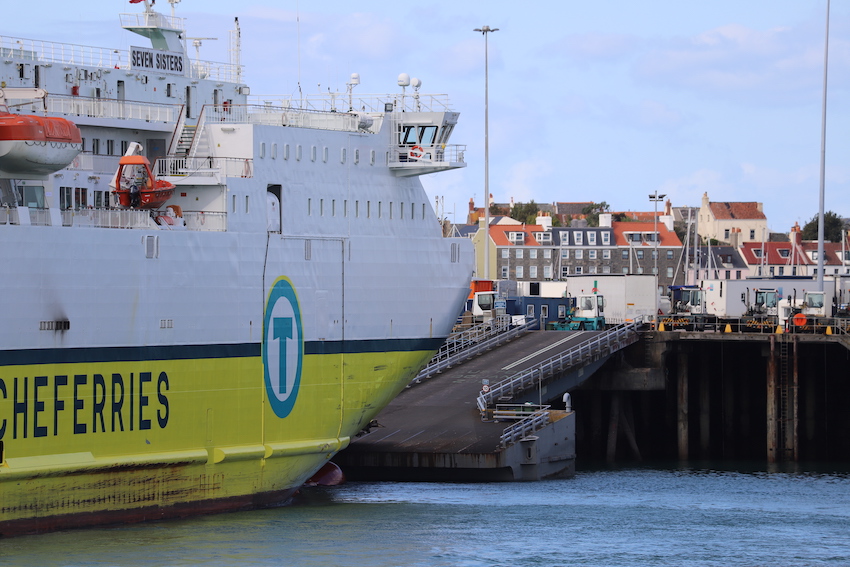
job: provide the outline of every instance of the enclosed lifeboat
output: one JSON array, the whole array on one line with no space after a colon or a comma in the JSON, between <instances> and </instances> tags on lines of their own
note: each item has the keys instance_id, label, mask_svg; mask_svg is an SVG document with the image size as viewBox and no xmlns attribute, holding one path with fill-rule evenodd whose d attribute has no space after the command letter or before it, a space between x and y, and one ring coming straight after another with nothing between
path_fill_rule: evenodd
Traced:
<instances>
[{"instance_id":1,"label":"enclosed lifeboat","mask_svg":"<svg viewBox=\"0 0 850 567\"><path fill-rule=\"evenodd\" d=\"M175 185L166 181L157 179L152 174L149 161L146 157L139 155L125 155L120 158L117 172L112 184L113 192L117 197L120 205L125 207L143 209L159 209L173 194Z\"/></svg>"},{"instance_id":2,"label":"enclosed lifeboat","mask_svg":"<svg viewBox=\"0 0 850 567\"><path fill-rule=\"evenodd\" d=\"M68 166L82 150L82 140L79 128L72 122L63 118L31 115L20 115L7 112L0 105L0 177L23 178L43 177Z\"/></svg>"}]
</instances>

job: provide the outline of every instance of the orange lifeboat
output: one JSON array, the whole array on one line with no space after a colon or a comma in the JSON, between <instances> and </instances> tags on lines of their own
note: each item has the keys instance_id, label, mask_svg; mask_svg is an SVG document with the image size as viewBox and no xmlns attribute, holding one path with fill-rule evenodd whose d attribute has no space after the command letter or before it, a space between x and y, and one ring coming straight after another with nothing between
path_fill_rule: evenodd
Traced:
<instances>
[{"instance_id":1,"label":"orange lifeboat","mask_svg":"<svg viewBox=\"0 0 850 567\"><path fill-rule=\"evenodd\" d=\"M82 150L82 142L80 130L73 122L62 118L30 115L19 115L0 110L0 177L11 177L22 178L41 177L67 167Z\"/></svg>"},{"instance_id":2,"label":"orange lifeboat","mask_svg":"<svg viewBox=\"0 0 850 567\"><path fill-rule=\"evenodd\" d=\"M117 196L119 204L125 207L143 209L158 209L174 194L175 185L166 181L156 179L151 172L149 159L140 155L125 155L119 159L119 167L113 183L113 191Z\"/></svg>"}]
</instances>

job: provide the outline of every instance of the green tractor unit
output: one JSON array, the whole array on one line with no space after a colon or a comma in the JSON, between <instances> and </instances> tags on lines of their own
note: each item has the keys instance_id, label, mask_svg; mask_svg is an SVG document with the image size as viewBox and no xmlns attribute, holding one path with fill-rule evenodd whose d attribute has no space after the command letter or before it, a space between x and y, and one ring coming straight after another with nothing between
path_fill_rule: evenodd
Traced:
<instances>
[{"instance_id":1,"label":"green tractor unit","mask_svg":"<svg viewBox=\"0 0 850 567\"><path fill-rule=\"evenodd\" d=\"M576 302L570 308L565 319L550 323L549 328L553 330L603 330L605 326L604 310L605 302L603 295L594 294L592 295L581 295L572 299Z\"/></svg>"}]
</instances>

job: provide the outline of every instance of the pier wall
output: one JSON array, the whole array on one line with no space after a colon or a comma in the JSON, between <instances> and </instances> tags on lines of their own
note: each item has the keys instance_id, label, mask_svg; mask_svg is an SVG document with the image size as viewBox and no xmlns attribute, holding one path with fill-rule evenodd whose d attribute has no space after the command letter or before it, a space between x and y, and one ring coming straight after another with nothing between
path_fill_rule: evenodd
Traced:
<instances>
[{"instance_id":1,"label":"pier wall","mask_svg":"<svg viewBox=\"0 0 850 567\"><path fill-rule=\"evenodd\" d=\"M850 462L850 350L842 343L823 336L789 335L728 336L724 334L660 332L646 334L640 341L612 359L571 395L576 414L577 458L581 460L631 461L642 459L755 459L771 462L820 461Z\"/></svg>"}]
</instances>

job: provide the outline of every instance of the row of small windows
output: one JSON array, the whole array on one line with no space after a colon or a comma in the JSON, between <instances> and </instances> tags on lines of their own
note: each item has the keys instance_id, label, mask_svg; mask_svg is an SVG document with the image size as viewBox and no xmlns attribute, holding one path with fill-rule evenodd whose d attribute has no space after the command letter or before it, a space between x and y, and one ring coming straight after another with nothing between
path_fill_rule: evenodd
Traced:
<instances>
[{"instance_id":1,"label":"row of small windows","mask_svg":"<svg viewBox=\"0 0 850 567\"><path fill-rule=\"evenodd\" d=\"M572 273L576 275L587 274L611 274L611 265L606 265L599 267L592 265L590 266L572 266ZM541 272L537 266L528 266L528 279L533 280L537 280ZM521 279L525 278L525 266L515 266L513 270L515 279ZM542 279L547 280L552 280L552 266L542 266ZM510 276L510 266L501 266L501 279L508 279ZM629 267L623 267L621 273L626 274L632 273L641 274L645 273L642 267L630 272ZM571 273L569 265L561 267L561 277L568 277ZM673 278L673 267L666 268L666 278ZM652 267L646 272L655 274L657 269ZM740 270L738 273L740 278Z\"/></svg>"},{"instance_id":2,"label":"row of small windows","mask_svg":"<svg viewBox=\"0 0 850 567\"><path fill-rule=\"evenodd\" d=\"M89 140L82 138L82 151L85 152L90 150L90 153L97 155L116 155L115 147L115 140L109 139L105 140L105 144L102 145L102 140L97 138ZM129 141L125 140L120 140L120 153L118 155L124 155L129 147Z\"/></svg>"},{"instance_id":3,"label":"row of small windows","mask_svg":"<svg viewBox=\"0 0 850 567\"><path fill-rule=\"evenodd\" d=\"M355 200L353 204L353 217L358 218L362 217L369 218L385 218L393 219L397 216L400 219L408 218L412 220L415 219L417 207L415 203L406 204L401 202L397 203L391 202L385 203L381 201L373 202L369 200L365 201ZM350 215L348 200L326 199L322 198L315 200L318 206L317 211L314 206L314 198L307 198L307 212L310 217L315 213L319 216L346 217ZM421 203L421 219L426 219L426 204Z\"/></svg>"},{"instance_id":4,"label":"row of small windows","mask_svg":"<svg viewBox=\"0 0 850 567\"><path fill-rule=\"evenodd\" d=\"M523 259L527 250L529 259L534 259L538 258L538 249L534 248L525 249L521 248L514 248L514 257L517 259ZM572 251L574 259L584 259L586 251L588 259L597 259L599 255L597 250L590 250L576 249ZM560 259L570 259L570 249L560 249ZM501 256L504 260L510 258L510 248L501 248ZM611 259L611 249L603 249L601 256L602 259ZM644 250L633 250L637 259L645 259ZM551 249L542 249L543 258L548 259L552 257ZM620 251L622 259L629 259L630 250L625 249ZM666 258L671 261L674 257L674 250L666 250ZM656 250L650 250L651 253L646 256L652 259L659 257Z\"/></svg>"},{"instance_id":5,"label":"row of small windows","mask_svg":"<svg viewBox=\"0 0 850 567\"><path fill-rule=\"evenodd\" d=\"M284 144L282 150L282 159L286 160L290 160L291 155L290 148L290 144ZM303 153L301 144L295 145L294 158L297 161L302 161ZM318 152L319 148L311 145L309 155L311 162L316 162L318 158ZM278 155L278 143L272 143L270 149L270 159L277 159ZM329 148L326 146L321 148L321 158L322 162L327 163L329 159ZM348 158L348 148L341 148L340 153L340 163L345 164ZM361 149L355 149L353 153L353 160L354 164L359 164L361 160ZM375 165L376 161L376 150L370 150L368 155L369 165ZM266 158L266 143L261 141L259 153L260 158Z\"/></svg>"}]
</instances>

